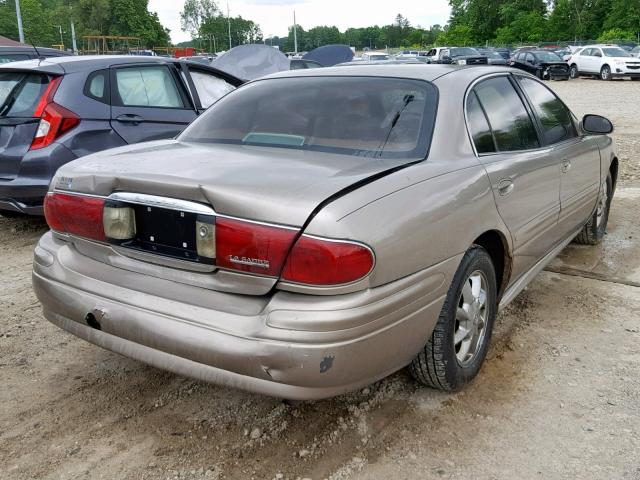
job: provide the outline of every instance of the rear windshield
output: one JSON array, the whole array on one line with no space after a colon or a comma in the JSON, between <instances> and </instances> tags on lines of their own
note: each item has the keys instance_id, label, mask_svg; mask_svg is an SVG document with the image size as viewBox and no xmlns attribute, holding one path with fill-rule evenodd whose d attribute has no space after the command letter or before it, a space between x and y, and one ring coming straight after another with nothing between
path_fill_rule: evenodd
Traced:
<instances>
[{"instance_id":1,"label":"rear windshield","mask_svg":"<svg viewBox=\"0 0 640 480\"><path fill-rule=\"evenodd\" d=\"M459 47L455 48L451 48L450 52L452 57L465 56L479 56L480 54L478 51L473 48L467 47Z\"/></svg>"},{"instance_id":2,"label":"rear windshield","mask_svg":"<svg viewBox=\"0 0 640 480\"><path fill-rule=\"evenodd\" d=\"M540 61L545 62L562 62L563 60L556 53L550 52L536 52L535 55Z\"/></svg>"},{"instance_id":3,"label":"rear windshield","mask_svg":"<svg viewBox=\"0 0 640 480\"><path fill-rule=\"evenodd\" d=\"M39 100L47 86L49 81L48 77L44 75L19 72L8 72L6 73L0 73L0 118L7 117L32 117Z\"/></svg>"},{"instance_id":4,"label":"rear windshield","mask_svg":"<svg viewBox=\"0 0 640 480\"><path fill-rule=\"evenodd\" d=\"M198 119L178 138L183 141L265 146L384 158L425 159L435 118L437 91L433 85L423 81L391 78L367 77L298 77L262 80L247 85L225 96Z\"/></svg>"}]
</instances>

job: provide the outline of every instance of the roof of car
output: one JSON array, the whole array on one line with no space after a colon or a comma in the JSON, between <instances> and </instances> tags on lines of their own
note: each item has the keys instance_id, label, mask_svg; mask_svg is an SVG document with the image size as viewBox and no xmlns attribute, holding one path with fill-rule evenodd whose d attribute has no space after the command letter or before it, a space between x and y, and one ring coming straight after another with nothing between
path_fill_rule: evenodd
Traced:
<instances>
[{"instance_id":1,"label":"roof of car","mask_svg":"<svg viewBox=\"0 0 640 480\"><path fill-rule=\"evenodd\" d=\"M53 57L42 60L27 60L2 64L0 65L0 69L7 70L35 70L47 73L58 74L72 73L86 71L93 71L108 68L115 65L137 64L144 63L156 64L177 63L186 62L197 67L214 71L224 77L225 76L237 83L243 83L232 75L215 68L202 63L172 58L155 56L117 55L96 55L88 56L75 56Z\"/></svg>"},{"instance_id":2,"label":"roof of car","mask_svg":"<svg viewBox=\"0 0 640 480\"><path fill-rule=\"evenodd\" d=\"M415 79L430 81L434 81L445 75L454 74L459 77L470 78L478 77L492 73L513 72L513 69L507 67L477 66L466 66L431 64L410 64L363 62L356 65L347 65L308 70L298 70L275 73L265 78L303 77L334 76L385 77Z\"/></svg>"},{"instance_id":3,"label":"roof of car","mask_svg":"<svg viewBox=\"0 0 640 480\"><path fill-rule=\"evenodd\" d=\"M37 51L33 46L27 45L0 45L0 53L20 53L24 52L35 53L39 53L44 54L50 56L71 56L72 54L66 51L45 47L37 47Z\"/></svg>"},{"instance_id":4,"label":"roof of car","mask_svg":"<svg viewBox=\"0 0 640 480\"><path fill-rule=\"evenodd\" d=\"M619 45L617 44L589 44L591 45L586 45L580 48L597 48L595 47L602 48L614 48L618 47L619 49Z\"/></svg>"}]
</instances>

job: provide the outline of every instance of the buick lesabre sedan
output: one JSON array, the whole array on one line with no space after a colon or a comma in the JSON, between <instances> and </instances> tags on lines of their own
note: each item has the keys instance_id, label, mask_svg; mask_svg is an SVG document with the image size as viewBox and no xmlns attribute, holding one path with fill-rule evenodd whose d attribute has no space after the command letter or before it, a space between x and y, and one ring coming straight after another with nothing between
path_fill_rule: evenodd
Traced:
<instances>
[{"instance_id":1,"label":"buick lesabre sedan","mask_svg":"<svg viewBox=\"0 0 640 480\"><path fill-rule=\"evenodd\" d=\"M485 358L497 310L509 303L560 250L572 240L595 245L604 234L618 170L610 134L613 125L603 117L587 116L579 122L553 92L531 75L505 68L407 65L374 65L285 72L252 82L223 97L175 139L122 147L89 156L62 166L55 176L45 202L45 214L52 231L43 236L35 251L33 284L48 320L83 339L154 366L215 383L290 399L314 399L336 395L368 384L408 365L420 383L445 390L457 390L475 378Z\"/></svg>"}]
</instances>

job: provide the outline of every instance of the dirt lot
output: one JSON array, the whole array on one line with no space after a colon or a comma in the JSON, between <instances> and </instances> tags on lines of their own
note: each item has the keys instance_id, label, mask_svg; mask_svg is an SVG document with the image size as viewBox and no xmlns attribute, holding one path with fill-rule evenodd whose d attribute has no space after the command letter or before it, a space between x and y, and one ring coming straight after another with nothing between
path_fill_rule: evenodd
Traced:
<instances>
[{"instance_id":1,"label":"dirt lot","mask_svg":"<svg viewBox=\"0 0 640 480\"><path fill-rule=\"evenodd\" d=\"M640 82L583 80L551 84L577 113L602 113L615 121L622 164L621 184L614 200L608 237L601 247L569 246L498 319L490 355L477 381L464 392L451 395L417 387L404 371L361 391L326 401L289 405L272 399L200 383L152 368L85 343L44 321L30 285L32 249L45 228L41 220L0 218L0 379L0 478L90 479L312 478L348 479L410 478L439 479L640 479L640 213L640 116L637 111Z\"/></svg>"}]
</instances>

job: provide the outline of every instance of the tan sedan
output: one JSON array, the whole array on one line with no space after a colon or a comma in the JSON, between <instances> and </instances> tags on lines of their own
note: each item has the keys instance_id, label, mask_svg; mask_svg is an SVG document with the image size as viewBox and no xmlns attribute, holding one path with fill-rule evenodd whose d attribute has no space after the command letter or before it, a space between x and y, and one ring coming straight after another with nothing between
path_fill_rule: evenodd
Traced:
<instances>
[{"instance_id":1,"label":"tan sedan","mask_svg":"<svg viewBox=\"0 0 640 480\"><path fill-rule=\"evenodd\" d=\"M35 251L33 284L47 319L73 334L111 350L167 370L221 384L290 399L319 399L359 388L408 365L418 382L448 391L461 388L476 376L485 358L497 310L511 301L565 245L574 239L594 245L603 237L618 170L607 119L591 115L579 122L555 94L531 75L503 68L430 65L364 65L281 73L250 83L223 97L176 139L128 146L92 155L63 166L54 177L44 208L51 231L43 236Z\"/></svg>"}]
</instances>

